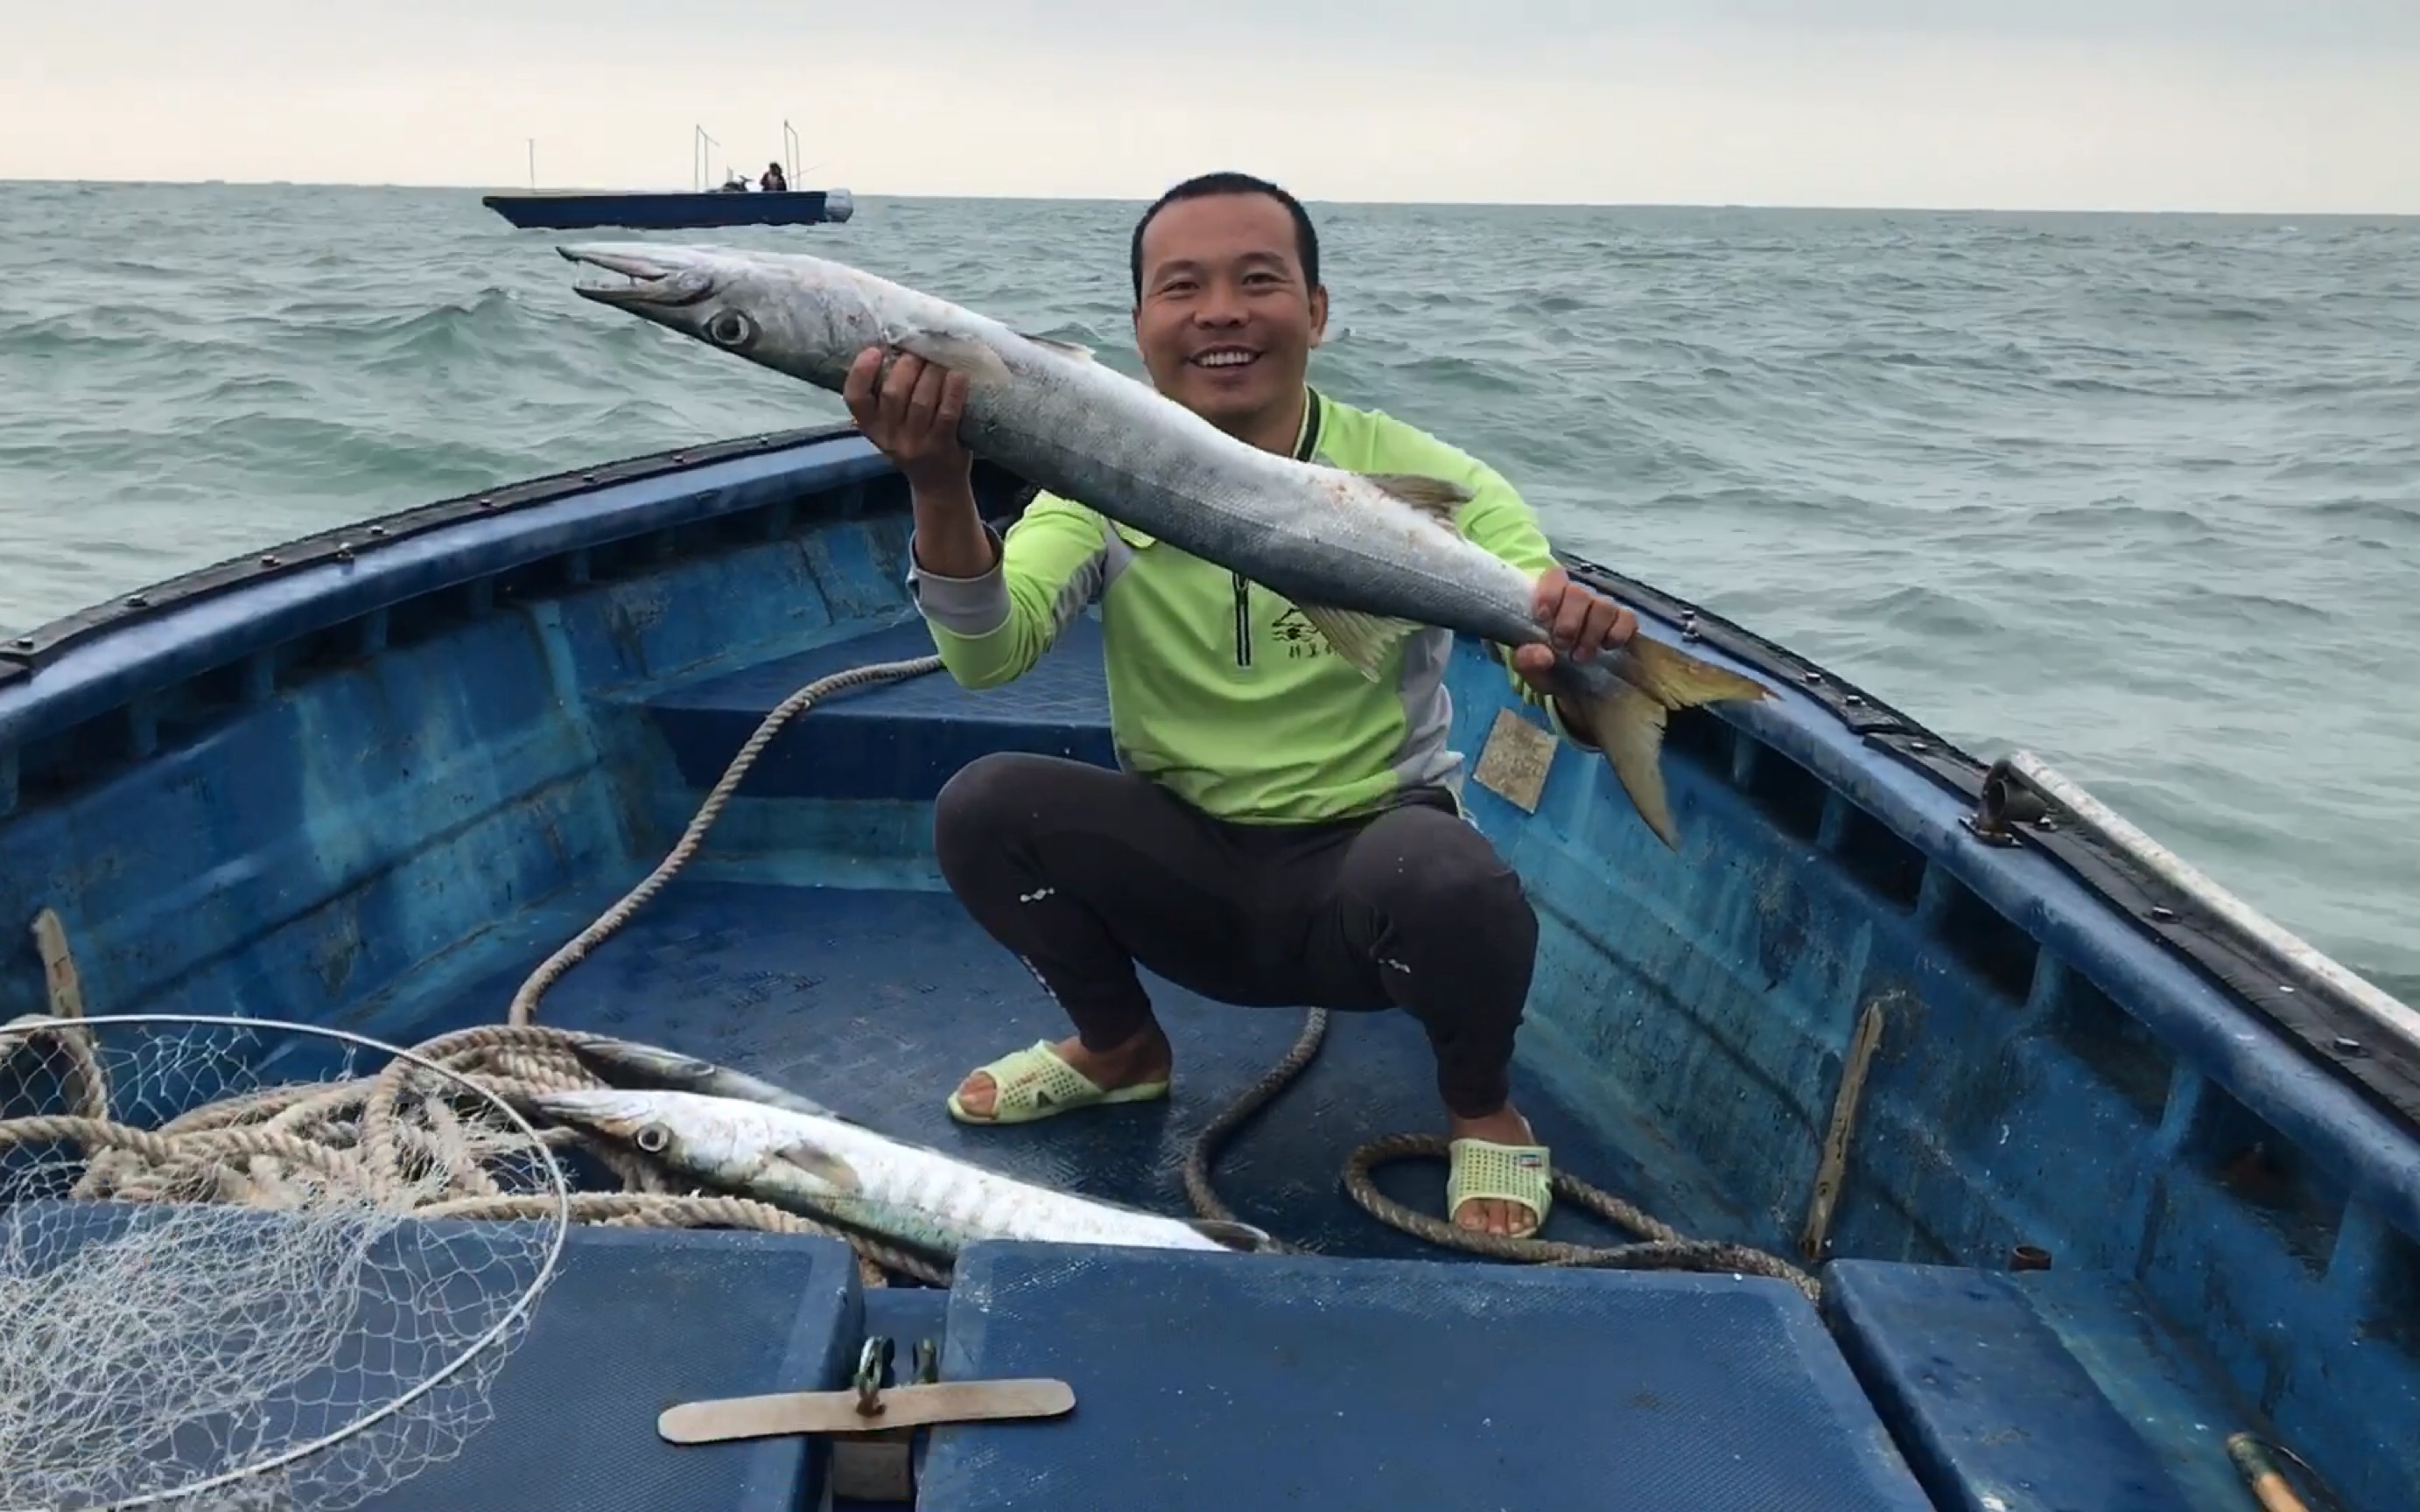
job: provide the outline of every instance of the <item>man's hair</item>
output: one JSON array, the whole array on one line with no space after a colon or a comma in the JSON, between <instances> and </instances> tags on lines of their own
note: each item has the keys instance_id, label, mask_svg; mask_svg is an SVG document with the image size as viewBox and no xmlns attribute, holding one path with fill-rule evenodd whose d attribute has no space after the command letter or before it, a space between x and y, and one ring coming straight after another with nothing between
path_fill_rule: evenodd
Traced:
<instances>
[{"instance_id":1,"label":"man's hair","mask_svg":"<svg viewBox=\"0 0 2420 1512\"><path fill-rule=\"evenodd\" d=\"M1146 228L1164 208L1179 201L1225 194L1261 194L1275 199L1286 208L1295 225L1297 253L1309 288L1319 285L1319 251L1316 232L1305 208L1290 193L1271 182L1241 172L1220 171L1195 176L1168 190L1144 211L1133 229L1130 251L1130 266L1135 299L1140 301L1142 280L1142 243Z\"/></svg>"}]
</instances>

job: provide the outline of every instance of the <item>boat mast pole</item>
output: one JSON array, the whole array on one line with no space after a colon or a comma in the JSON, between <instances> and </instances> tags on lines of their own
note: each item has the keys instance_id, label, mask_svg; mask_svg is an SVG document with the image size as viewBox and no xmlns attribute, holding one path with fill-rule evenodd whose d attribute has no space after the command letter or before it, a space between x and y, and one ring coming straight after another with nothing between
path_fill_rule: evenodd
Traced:
<instances>
[{"instance_id":1,"label":"boat mast pole","mask_svg":"<svg viewBox=\"0 0 2420 1512\"><path fill-rule=\"evenodd\" d=\"M795 191L799 187L799 136L786 118L782 122L783 134L785 168L789 188Z\"/></svg>"},{"instance_id":2,"label":"boat mast pole","mask_svg":"<svg viewBox=\"0 0 2420 1512\"><path fill-rule=\"evenodd\" d=\"M528 169L530 188L534 193L536 190L536 184L535 165L535 137L527 138L529 165Z\"/></svg>"}]
</instances>

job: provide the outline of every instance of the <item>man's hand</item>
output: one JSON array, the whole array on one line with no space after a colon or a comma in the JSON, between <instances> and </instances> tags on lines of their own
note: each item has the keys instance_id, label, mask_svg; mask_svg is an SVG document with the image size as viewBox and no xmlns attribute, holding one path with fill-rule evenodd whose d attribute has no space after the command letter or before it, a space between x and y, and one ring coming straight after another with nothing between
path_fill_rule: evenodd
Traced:
<instances>
[{"instance_id":1,"label":"man's hand","mask_svg":"<svg viewBox=\"0 0 2420 1512\"><path fill-rule=\"evenodd\" d=\"M911 558L920 568L944 578L975 579L986 575L998 562L991 536L983 523L971 486L971 455L957 438L967 389L965 377L902 353L886 377L881 371L884 349L871 346L859 352L845 377L842 397L861 431L892 463L909 485L912 517Z\"/></svg>"},{"instance_id":2,"label":"man's hand","mask_svg":"<svg viewBox=\"0 0 2420 1512\"><path fill-rule=\"evenodd\" d=\"M971 456L957 438L967 390L965 376L926 363L913 355L902 354L876 390L884 350L871 346L859 353L845 377L842 397L861 431L914 486L943 488L963 485L970 471Z\"/></svg>"},{"instance_id":3,"label":"man's hand","mask_svg":"<svg viewBox=\"0 0 2420 1512\"><path fill-rule=\"evenodd\" d=\"M1512 666L1533 688L1551 697L1561 691L1553 679L1558 649L1585 663L1601 651L1617 648L1630 641L1638 625L1634 611L1581 584L1572 581L1563 566L1550 566L1539 579L1533 602L1533 616L1549 627L1553 647L1532 642L1514 649ZM1569 703L1557 697L1555 704L1566 726L1584 739L1594 739L1585 721Z\"/></svg>"},{"instance_id":4,"label":"man's hand","mask_svg":"<svg viewBox=\"0 0 2420 1512\"><path fill-rule=\"evenodd\" d=\"M1554 647L1531 642L1514 650L1513 668L1543 693L1555 691L1543 680L1554 669L1557 649L1584 663L1601 650L1621 647L1636 634L1637 621L1632 610L1572 579L1559 563L1550 567L1538 579L1532 610L1534 617L1548 627Z\"/></svg>"}]
</instances>

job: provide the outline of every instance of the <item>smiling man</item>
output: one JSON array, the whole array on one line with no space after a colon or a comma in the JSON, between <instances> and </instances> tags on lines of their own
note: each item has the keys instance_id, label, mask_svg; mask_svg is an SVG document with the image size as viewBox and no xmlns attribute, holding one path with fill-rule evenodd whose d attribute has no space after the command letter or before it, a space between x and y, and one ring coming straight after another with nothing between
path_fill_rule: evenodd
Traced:
<instances>
[{"instance_id":1,"label":"smiling man","mask_svg":"<svg viewBox=\"0 0 2420 1512\"><path fill-rule=\"evenodd\" d=\"M971 1072L948 1099L961 1121L1008 1123L1168 1095L1175 1056L1135 971L1137 964L1220 1003L1407 1011L1427 1031L1452 1149L1447 1210L1460 1226L1502 1235L1533 1233L1549 1212L1549 1156L1510 1098L1508 1070L1533 968L1539 924L1519 880L1459 808L1461 756L1447 746L1449 632L1430 627L1402 641L1374 683L1333 653L1291 603L1241 577L1047 493L1001 538L981 522L958 431L965 382L908 356L875 388L882 352L869 349L852 370L843 394L859 425L912 486L912 585L943 662L962 685L989 687L1021 675L1088 603L1099 602L1118 770L1030 754L998 754L969 764L939 795L934 842L945 879L981 926L1023 961L1071 1019L1076 1035L1011 1053ZM1478 545L1540 576L1539 607L1561 647L1582 656L1629 640L1635 616L1564 576L1528 507L1496 471L1411 425L1313 391L1306 372L1328 315L1315 230L1301 205L1276 185L1240 174L1209 174L1172 188L1138 221L1130 249L1136 341L1156 390L1251 445L1354 471L1443 476L1473 489L1455 522ZM1518 686L1575 740L1586 734L1544 688L1553 653L1531 645L1508 658Z\"/></svg>"}]
</instances>

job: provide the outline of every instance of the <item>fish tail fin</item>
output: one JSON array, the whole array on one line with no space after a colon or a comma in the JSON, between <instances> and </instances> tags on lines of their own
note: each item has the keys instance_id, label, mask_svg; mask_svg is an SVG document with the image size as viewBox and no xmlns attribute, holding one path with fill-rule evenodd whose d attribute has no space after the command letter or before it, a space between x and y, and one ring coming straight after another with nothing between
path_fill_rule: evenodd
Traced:
<instances>
[{"instance_id":1,"label":"fish tail fin","mask_svg":"<svg viewBox=\"0 0 2420 1512\"><path fill-rule=\"evenodd\" d=\"M1669 711L1715 702L1761 700L1770 692L1764 686L1641 636L1625 647L1628 665L1621 675L1606 671L1579 679L1574 700L1594 741L1642 820L1668 849L1678 850L1678 833L1669 808L1659 759Z\"/></svg>"},{"instance_id":2,"label":"fish tail fin","mask_svg":"<svg viewBox=\"0 0 2420 1512\"><path fill-rule=\"evenodd\" d=\"M1676 648L1638 635L1624 648L1632 664L1632 680L1668 710L1732 700L1753 702L1768 697L1769 689L1761 683L1709 663Z\"/></svg>"},{"instance_id":3,"label":"fish tail fin","mask_svg":"<svg viewBox=\"0 0 2420 1512\"><path fill-rule=\"evenodd\" d=\"M1670 815L1659 760L1668 710L1665 705L1639 688L1615 678L1594 683L1577 700L1590 733L1643 821L1668 848L1678 849L1677 830Z\"/></svg>"}]
</instances>

